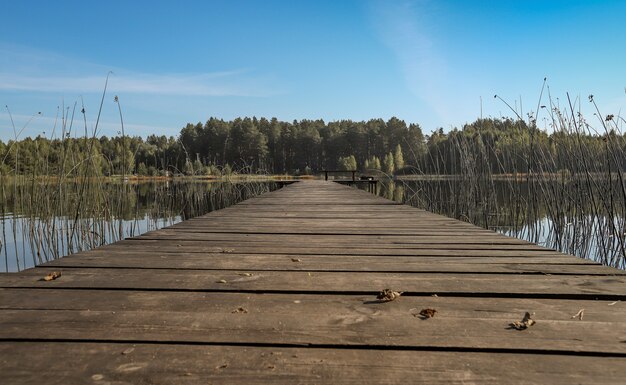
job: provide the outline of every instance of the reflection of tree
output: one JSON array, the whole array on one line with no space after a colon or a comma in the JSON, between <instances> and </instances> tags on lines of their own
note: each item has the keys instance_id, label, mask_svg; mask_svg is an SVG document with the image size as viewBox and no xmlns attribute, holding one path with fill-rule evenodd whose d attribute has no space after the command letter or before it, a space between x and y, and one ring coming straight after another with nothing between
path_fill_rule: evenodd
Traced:
<instances>
[{"instance_id":1,"label":"reflection of tree","mask_svg":"<svg viewBox=\"0 0 626 385\"><path fill-rule=\"evenodd\" d=\"M137 235L137 229L147 227L138 223L149 221L147 228L151 228L178 220L191 218L218 209L223 208L275 188L274 183L254 182L241 183L186 181L174 182L170 181L141 183L108 182L98 179L81 181L73 179L66 181L60 185L53 181L34 185L28 181L18 181L0 178L0 192L5 193L0 206L3 222L19 224L20 228L4 228L5 236L12 237L18 233L24 235L24 252L27 244L32 256L39 255L38 263L78 251L88 249L133 235ZM8 258L7 249L3 249L4 259Z\"/></svg>"},{"instance_id":2,"label":"reflection of tree","mask_svg":"<svg viewBox=\"0 0 626 385\"><path fill-rule=\"evenodd\" d=\"M603 263L624 268L625 259L620 238L626 233L624 200L614 199L613 206L597 205L606 191L619 189L620 181L613 179L613 187L607 187L608 181L599 180L592 185L584 184L584 178L570 178L566 180L546 179L527 181L493 180L489 183L492 191L486 195L493 199L488 200L477 194L481 181L473 181L460 176L446 179L390 181L381 184L380 194L386 198L404 202L437 213L492 229L579 256L594 256ZM398 194L401 188L406 189L409 194Z\"/></svg>"}]
</instances>

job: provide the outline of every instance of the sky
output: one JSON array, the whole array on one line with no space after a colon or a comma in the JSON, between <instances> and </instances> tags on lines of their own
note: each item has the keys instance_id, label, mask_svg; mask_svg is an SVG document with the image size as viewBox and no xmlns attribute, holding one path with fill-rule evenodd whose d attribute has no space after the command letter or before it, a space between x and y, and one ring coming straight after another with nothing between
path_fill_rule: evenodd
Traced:
<instances>
[{"instance_id":1,"label":"sky","mask_svg":"<svg viewBox=\"0 0 626 385\"><path fill-rule=\"evenodd\" d=\"M602 114L620 115L626 104L626 1L397 0L338 0L116 1L3 1L0 30L0 140L42 135L58 138L64 122L71 135L118 135L123 123L126 135L177 135L187 123L205 122L210 116L228 120L249 115L289 121L305 119L360 120L395 117L420 125L426 135L441 126L446 131L482 117L497 118L516 115L496 94L524 117L540 104L548 104L548 90L553 103L563 104L569 95L587 115L592 115L587 95L593 94ZM548 87L539 101L545 76Z\"/></svg>"}]
</instances>

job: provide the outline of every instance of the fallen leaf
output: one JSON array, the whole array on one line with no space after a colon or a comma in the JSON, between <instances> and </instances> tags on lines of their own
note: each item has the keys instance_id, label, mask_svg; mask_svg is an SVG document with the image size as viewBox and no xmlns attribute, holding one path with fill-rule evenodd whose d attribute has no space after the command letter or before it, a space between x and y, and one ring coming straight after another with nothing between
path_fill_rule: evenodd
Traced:
<instances>
[{"instance_id":1,"label":"fallen leaf","mask_svg":"<svg viewBox=\"0 0 626 385\"><path fill-rule=\"evenodd\" d=\"M40 279L42 281L50 281L55 280L60 277L62 276L61 272L53 272Z\"/></svg>"},{"instance_id":2,"label":"fallen leaf","mask_svg":"<svg viewBox=\"0 0 626 385\"><path fill-rule=\"evenodd\" d=\"M268 365L267 368L273 370L275 369L275 365Z\"/></svg>"},{"instance_id":3,"label":"fallen leaf","mask_svg":"<svg viewBox=\"0 0 626 385\"><path fill-rule=\"evenodd\" d=\"M430 308L424 308L426 309L422 309L419 314L420 318L425 319L431 318L434 317L438 310Z\"/></svg>"},{"instance_id":4,"label":"fallen leaf","mask_svg":"<svg viewBox=\"0 0 626 385\"><path fill-rule=\"evenodd\" d=\"M530 314L529 312L526 312L523 319L521 321L517 321L510 323L510 327L519 330L524 330L532 326L537 322L531 318L534 314L534 313Z\"/></svg>"},{"instance_id":5,"label":"fallen leaf","mask_svg":"<svg viewBox=\"0 0 626 385\"><path fill-rule=\"evenodd\" d=\"M237 275L249 277L255 275L252 273L240 273Z\"/></svg>"},{"instance_id":6,"label":"fallen leaf","mask_svg":"<svg viewBox=\"0 0 626 385\"><path fill-rule=\"evenodd\" d=\"M376 298L381 301L383 302L387 302L392 301L396 299L401 296L403 292L398 292L387 288L382 291L378 294Z\"/></svg>"},{"instance_id":7,"label":"fallen leaf","mask_svg":"<svg viewBox=\"0 0 626 385\"><path fill-rule=\"evenodd\" d=\"M225 363L225 364L220 365L215 368L216 369L224 369L228 367L228 364Z\"/></svg>"},{"instance_id":8,"label":"fallen leaf","mask_svg":"<svg viewBox=\"0 0 626 385\"><path fill-rule=\"evenodd\" d=\"M578 317L580 321L581 320L583 319L584 311L586 309L580 309L576 314L571 317L573 319L577 317Z\"/></svg>"},{"instance_id":9,"label":"fallen leaf","mask_svg":"<svg viewBox=\"0 0 626 385\"><path fill-rule=\"evenodd\" d=\"M620 302L619 299L618 301L614 301L614 302L608 304L608 306L613 306L619 302Z\"/></svg>"},{"instance_id":10,"label":"fallen leaf","mask_svg":"<svg viewBox=\"0 0 626 385\"><path fill-rule=\"evenodd\" d=\"M227 281L223 279L219 279L221 280L216 281L216 283L227 283Z\"/></svg>"},{"instance_id":11,"label":"fallen leaf","mask_svg":"<svg viewBox=\"0 0 626 385\"><path fill-rule=\"evenodd\" d=\"M301 259L295 258L291 258L291 261L294 262L301 262Z\"/></svg>"},{"instance_id":12,"label":"fallen leaf","mask_svg":"<svg viewBox=\"0 0 626 385\"><path fill-rule=\"evenodd\" d=\"M240 307L236 309L231 312L232 313L248 313L248 310L242 307Z\"/></svg>"}]
</instances>

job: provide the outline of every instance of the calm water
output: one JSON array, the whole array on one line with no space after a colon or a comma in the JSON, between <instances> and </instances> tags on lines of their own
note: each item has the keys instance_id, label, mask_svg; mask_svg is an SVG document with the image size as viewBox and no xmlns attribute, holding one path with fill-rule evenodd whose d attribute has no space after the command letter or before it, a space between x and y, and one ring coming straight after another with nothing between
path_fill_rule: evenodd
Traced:
<instances>
[{"instance_id":1,"label":"calm water","mask_svg":"<svg viewBox=\"0 0 626 385\"><path fill-rule=\"evenodd\" d=\"M3 228L1 253L4 265L0 271L7 272L16 272L68 254L117 241L127 237L133 237L149 231L158 229L182 221L181 215L164 218L154 218L146 213L143 217L130 220L120 219L111 221L110 225L123 228L121 232L105 232L101 235L92 232L92 237L71 247L66 238L66 234L70 233L72 226L66 217L57 218L59 224L54 233L43 236L31 237L32 232L40 228L49 227L47 222L21 217L8 216L1 219Z\"/></svg>"},{"instance_id":2,"label":"calm water","mask_svg":"<svg viewBox=\"0 0 626 385\"><path fill-rule=\"evenodd\" d=\"M609 189L606 184L598 183L597 190L590 192L575 182L561 184L557 182L531 186L526 182L492 181L486 186L461 180L427 180L423 181L398 181L379 184L378 195L453 218L469 222L514 237L530 241L539 245L622 269L626 269L626 217L621 186L613 184L615 196L607 196Z\"/></svg>"},{"instance_id":3,"label":"calm water","mask_svg":"<svg viewBox=\"0 0 626 385\"><path fill-rule=\"evenodd\" d=\"M164 181L137 183L108 183L86 186L79 184L58 186L42 185L37 187L6 185L1 189L4 194L0 208L2 231L0 235L0 272L16 272L73 253L86 250L167 226L208 212L226 207L278 187L272 182L227 183L200 181Z\"/></svg>"}]
</instances>

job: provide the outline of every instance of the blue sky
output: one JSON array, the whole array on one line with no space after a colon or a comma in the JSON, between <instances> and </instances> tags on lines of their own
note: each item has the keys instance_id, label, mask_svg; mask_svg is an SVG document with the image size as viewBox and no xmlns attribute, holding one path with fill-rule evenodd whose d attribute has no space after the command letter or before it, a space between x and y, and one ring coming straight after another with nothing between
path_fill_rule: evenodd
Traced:
<instances>
[{"instance_id":1,"label":"blue sky","mask_svg":"<svg viewBox=\"0 0 626 385\"><path fill-rule=\"evenodd\" d=\"M591 115L586 96L594 94L603 114L619 114L626 105L626 1L454 1L450 0L276 1L99 1L4 1L0 33L0 139L7 140L14 135L5 104L12 114L20 138L46 133L48 137L60 131L59 111L84 103L88 130L93 130L107 73L112 71L97 133L114 136L121 128L114 96L118 94L128 135L166 134L175 136L187 122L205 121L212 116L229 120L239 116L275 117L289 121L294 119L359 120L396 116L410 123L419 123L426 134L441 126L446 130L474 120L482 114L486 117L513 116L512 112L492 95L497 94L524 113L536 107L544 76L548 78L551 96L563 103L567 93L580 100L584 114ZM81 117L72 134L85 132Z\"/></svg>"}]
</instances>

